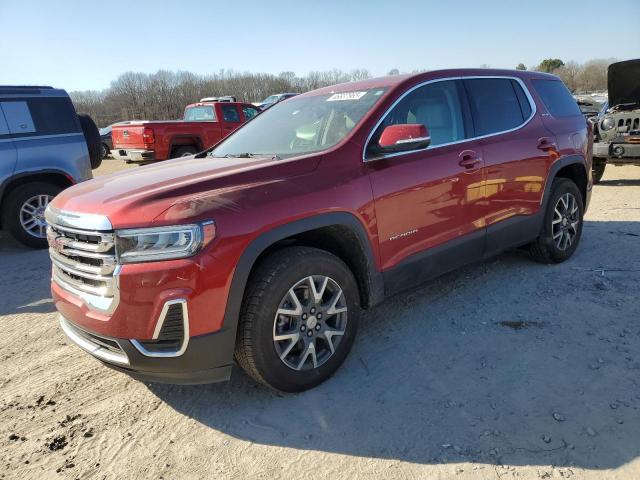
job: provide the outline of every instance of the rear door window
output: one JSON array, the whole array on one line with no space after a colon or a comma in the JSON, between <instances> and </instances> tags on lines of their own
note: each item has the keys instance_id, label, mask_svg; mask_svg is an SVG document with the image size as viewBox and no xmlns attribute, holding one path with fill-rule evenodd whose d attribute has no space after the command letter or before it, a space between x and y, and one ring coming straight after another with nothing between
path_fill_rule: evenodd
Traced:
<instances>
[{"instance_id":1,"label":"rear door window","mask_svg":"<svg viewBox=\"0 0 640 480\"><path fill-rule=\"evenodd\" d=\"M36 131L34 123L26 101L7 101L0 104L7 120L8 129L10 134L17 135L33 133Z\"/></svg>"},{"instance_id":2,"label":"rear door window","mask_svg":"<svg viewBox=\"0 0 640 480\"><path fill-rule=\"evenodd\" d=\"M476 79L465 79L464 83L468 93L471 110L474 121L475 135L480 136L494 134L511 130L520 126L527 120L531 113L531 105L527 107L528 101L523 105L519 97L526 97L522 91L518 95L519 84L511 79L503 78L480 78Z\"/></svg>"},{"instance_id":3,"label":"rear door window","mask_svg":"<svg viewBox=\"0 0 640 480\"><path fill-rule=\"evenodd\" d=\"M225 122L238 123L241 121L236 105L222 104L221 106L224 120Z\"/></svg>"},{"instance_id":4,"label":"rear door window","mask_svg":"<svg viewBox=\"0 0 640 480\"><path fill-rule=\"evenodd\" d=\"M553 80L535 79L531 81L539 95L552 116L557 118L577 116L581 116L582 114L577 103L565 85L560 80Z\"/></svg>"},{"instance_id":5,"label":"rear door window","mask_svg":"<svg viewBox=\"0 0 640 480\"><path fill-rule=\"evenodd\" d=\"M3 113L2 108L0 108L0 138L3 138L3 136L8 136L9 134L9 128L7 124Z\"/></svg>"}]
</instances>

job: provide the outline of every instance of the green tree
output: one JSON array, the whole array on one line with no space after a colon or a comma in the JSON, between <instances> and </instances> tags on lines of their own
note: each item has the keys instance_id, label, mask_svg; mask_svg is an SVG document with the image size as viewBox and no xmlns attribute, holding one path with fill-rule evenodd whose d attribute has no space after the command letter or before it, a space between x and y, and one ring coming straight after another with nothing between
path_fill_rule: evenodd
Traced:
<instances>
[{"instance_id":1,"label":"green tree","mask_svg":"<svg viewBox=\"0 0 640 480\"><path fill-rule=\"evenodd\" d=\"M516 70L520 70L524 71L528 69L527 68L523 63L519 63L516 67Z\"/></svg>"},{"instance_id":2,"label":"green tree","mask_svg":"<svg viewBox=\"0 0 640 480\"><path fill-rule=\"evenodd\" d=\"M556 58L549 58L543 60L538 67L538 70L542 72L551 73L555 70L565 66L564 62L560 59Z\"/></svg>"}]
</instances>

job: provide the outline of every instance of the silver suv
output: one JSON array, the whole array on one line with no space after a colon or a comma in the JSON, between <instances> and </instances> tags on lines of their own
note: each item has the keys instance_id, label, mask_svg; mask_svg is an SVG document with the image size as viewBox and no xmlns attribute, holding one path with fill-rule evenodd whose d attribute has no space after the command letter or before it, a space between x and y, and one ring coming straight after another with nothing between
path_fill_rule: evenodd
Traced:
<instances>
[{"instance_id":1,"label":"silver suv","mask_svg":"<svg viewBox=\"0 0 640 480\"><path fill-rule=\"evenodd\" d=\"M0 86L0 228L7 230L17 241L34 248L43 248L47 246L44 212L46 207L56 194L67 187L85 180L92 178L92 165L95 169L100 163L100 137L96 126L88 116L77 114L66 91L47 87L26 87Z\"/></svg>"}]
</instances>

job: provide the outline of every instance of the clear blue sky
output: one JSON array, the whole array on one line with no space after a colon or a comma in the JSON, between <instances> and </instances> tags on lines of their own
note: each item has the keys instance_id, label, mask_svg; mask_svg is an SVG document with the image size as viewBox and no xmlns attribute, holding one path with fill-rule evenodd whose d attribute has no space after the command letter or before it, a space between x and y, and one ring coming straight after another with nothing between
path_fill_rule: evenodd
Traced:
<instances>
[{"instance_id":1,"label":"clear blue sky","mask_svg":"<svg viewBox=\"0 0 640 480\"><path fill-rule=\"evenodd\" d=\"M186 70L205 74L223 69L275 73L290 70L301 76L313 70L366 68L376 77L394 68L404 71L483 65L500 68L513 68L520 62L533 66L546 56L581 62L593 58L616 57L623 60L640 56L640 0L616 0L607 12L607 2L586 0L492 1L451 0L439 1L370 0L366 1L208 1L78 0L34 1L0 0L0 84L49 84L70 90L102 89L124 71L154 72L159 69Z\"/></svg>"}]
</instances>

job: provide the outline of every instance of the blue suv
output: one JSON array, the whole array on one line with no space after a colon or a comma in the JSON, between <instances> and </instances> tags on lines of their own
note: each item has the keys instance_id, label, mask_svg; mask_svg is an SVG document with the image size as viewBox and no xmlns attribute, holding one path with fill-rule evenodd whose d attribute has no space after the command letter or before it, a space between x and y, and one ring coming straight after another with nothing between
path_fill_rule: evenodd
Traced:
<instances>
[{"instance_id":1,"label":"blue suv","mask_svg":"<svg viewBox=\"0 0 640 480\"><path fill-rule=\"evenodd\" d=\"M46 87L32 87L0 86L0 228L6 230L19 242L32 248L45 248L47 244L44 212L48 204L58 192L74 184L92 178L92 168L97 168L101 161L99 131L89 116L77 114L67 93L63 90Z\"/></svg>"}]
</instances>

